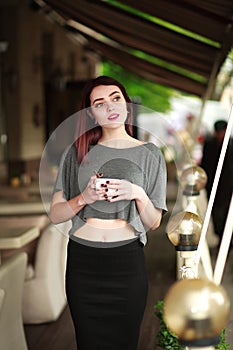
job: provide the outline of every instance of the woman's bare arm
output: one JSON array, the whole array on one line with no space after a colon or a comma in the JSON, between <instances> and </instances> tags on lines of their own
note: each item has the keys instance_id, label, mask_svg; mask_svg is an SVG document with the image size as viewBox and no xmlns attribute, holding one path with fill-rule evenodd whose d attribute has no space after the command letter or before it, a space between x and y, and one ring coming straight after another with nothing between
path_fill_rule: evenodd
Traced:
<instances>
[{"instance_id":1,"label":"woman's bare arm","mask_svg":"<svg viewBox=\"0 0 233 350\"><path fill-rule=\"evenodd\" d=\"M104 193L105 195L105 189L97 190L95 188L95 182L96 176L92 176L90 180L87 185L86 189L81 193L69 200L66 200L63 195L63 191L59 191L54 193L51 203L49 216L51 221L55 224L70 220L81 210L88 204L90 204L98 200L105 200Z\"/></svg>"},{"instance_id":2,"label":"woman's bare arm","mask_svg":"<svg viewBox=\"0 0 233 350\"><path fill-rule=\"evenodd\" d=\"M50 208L50 212L49 216L51 221L55 224L57 224L72 219L86 204L82 195L82 193L68 201L65 200L63 196L63 191L59 191L55 193L54 193L51 204Z\"/></svg>"}]
</instances>

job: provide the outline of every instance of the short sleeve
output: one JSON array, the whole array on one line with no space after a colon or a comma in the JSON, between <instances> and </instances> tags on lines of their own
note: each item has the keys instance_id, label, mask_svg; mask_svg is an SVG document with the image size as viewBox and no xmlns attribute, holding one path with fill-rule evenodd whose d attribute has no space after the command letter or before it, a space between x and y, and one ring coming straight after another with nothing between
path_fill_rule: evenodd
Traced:
<instances>
[{"instance_id":1,"label":"short sleeve","mask_svg":"<svg viewBox=\"0 0 233 350\"><path fill-rule=\"evenodd\" d=\"M148 177L147 182L148 180L147 194L150 199L156 208L162 209L165 213L167 210L166 200L167 182L167 170L165 161L162 153L160 149L156 148L152 151L151 151L149 168L148 171Z\"/></svg>"},{"instance_id":2,"label":"short sleeve","mask_svg":"<svg viewBox=\"0 0 233 350\"><path fill-rule=\"evenodd\" d=\"M53 193L60 191L63 191L62 178L63 167L65 158L65 151L62 156L59 164L58 169L56 180L54 186Z\"/></svg>"},{"instance_id":3,"label":"short sleeve","mask_svg":"<svg viewBox=\"0 0 233 350\"><path fill-rule=\"evenodd\" d=\"M63 191L63 176L64 166L66 159L67 154L69 149L66 149L63 153L60 160L59 164L58 169L56 180L54 186L53 194L54 193L59 191Z\"/></svg>"},{"instance_id":4,"label":"short sleeve","mask_svg":"<svg viewBox=\"0 0 233 350\"><path fill-rule=\"evenodd\" d=\"M68 200L80 193L80 190L78 184L76 180L78 177L78 171L79 167L78 165L76 148L74 144L73 144L66 149L62 155L58 169L57 177L55 182L54 189L54 193L58 191L63 191L63 195L66 200Z\"/></svg>"}]
</instances>

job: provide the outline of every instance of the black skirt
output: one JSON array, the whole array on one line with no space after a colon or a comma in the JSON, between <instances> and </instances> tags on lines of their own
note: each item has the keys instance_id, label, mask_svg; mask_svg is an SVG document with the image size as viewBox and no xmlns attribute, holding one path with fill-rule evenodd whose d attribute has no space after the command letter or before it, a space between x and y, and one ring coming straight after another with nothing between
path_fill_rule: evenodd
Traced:
<instances>
[{"instance_id":1,"label":"black skirt","mask_svg":"<svg viewBox=\"0 0 233 350\"><path fill-rule=\"evenodd\" d=\"M83 245L70 239L68 245L67 265L66 276L66 288L67 298L76 333L77 346L78 350L136 350L140 331L140 326L143 316L146 303L148 287L144 253L141 243L137 240L123 246L108 248L95 248Z\"/></svg>"}]
</instances>

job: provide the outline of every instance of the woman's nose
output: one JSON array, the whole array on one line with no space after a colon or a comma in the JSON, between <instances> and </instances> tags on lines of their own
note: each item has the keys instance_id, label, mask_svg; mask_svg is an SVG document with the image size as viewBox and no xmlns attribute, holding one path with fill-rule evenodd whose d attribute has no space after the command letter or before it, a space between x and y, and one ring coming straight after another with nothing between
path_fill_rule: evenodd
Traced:
<instances>
[{"instance_id":1,"label":"woman's nose","mask_svg":"<svg viewBox=\"0 0 233 350\"><path fill-rule=\"evenodd\" d=\"M114 109L113 103L112 102L108 102L107 105L107 110L110 111Z\"/></svg>"}]
</instances>

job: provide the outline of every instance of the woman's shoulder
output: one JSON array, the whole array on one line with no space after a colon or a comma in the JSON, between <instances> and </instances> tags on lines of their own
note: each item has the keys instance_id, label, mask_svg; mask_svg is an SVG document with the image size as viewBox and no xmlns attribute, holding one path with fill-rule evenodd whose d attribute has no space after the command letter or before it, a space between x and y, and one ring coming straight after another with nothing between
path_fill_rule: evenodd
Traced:
<instances>
[{"instance_id":1,"label":"woman's shoulder","mask_svg":"<svg viewBox=\"0 0 233 350\"><path fill-rule=\"evenodd\" d=\"M151 142L148 142L144 143L144 146L148 149L153 152L161 153L161 151L159 147L153 143Z\"/></svg>"},{"instance_id":2,"label":"woman's shoulder","mask_svg":"<svg viewBox=\"0 0 233 350\"><path fill-rule=\"evenodd\" d=\"M160 151L159 147L157 147L154 143L150 142L146 142L135 138L134 137L130 137L132 138L129 138L129 143L128 148L134 149L136 147L143 148L147 147L146 148L152 151Z\"/></svg>"},{"instance_id":3,"label":"woman's shoulder","mask_svg":"<svg viewBox=\"0 0 233 350\"><path fill-rule=\"evenodd\" d=\"M66 162L73 161L75 159L77 159L77 151L75 143L68 145L63 152L62 157L62 161L68 163Z\"/></svg>"},{"instance_id":4,"label":"woman's shoulder","mask_svg":"<svg viewBox=\"0 0 233 350\"><path fill-rule=\"evenodd\" d=\"M153 161L157 162L161 163L160 162L164 163L165 161L164 156L162 151L158 146L151 142L149 142L144 144L146 148L147 152L148 155L152 162Z\"/></svg>"},{"instance_id":5,"label":"woman's shoulder","mask_svg":"<svg viewBox=\"0 0 233 350\"><path fill-rule=\"evenodd\" d=\"M74 143L70 144L69 144L66 148L64 152L64 153L69 154L77 154L77 151L76 144Z\"/></svg>"}]
</instances>

